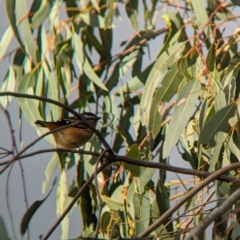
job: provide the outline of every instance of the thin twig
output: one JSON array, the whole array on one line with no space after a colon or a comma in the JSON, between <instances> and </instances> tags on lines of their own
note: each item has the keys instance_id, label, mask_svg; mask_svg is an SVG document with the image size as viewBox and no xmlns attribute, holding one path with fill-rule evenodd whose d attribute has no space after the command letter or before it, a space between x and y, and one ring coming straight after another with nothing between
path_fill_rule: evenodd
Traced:
<instances>
[{"instance_id":1,"label":"thin twig","mask_svg":"<svg viewBox=\"0 0 240 240\"><path fill-rule=\"evenodd\" d=\"M11 121L10 116L7 110L1 107L6 117L9 128L11 139L12 147L12 151L14 154L14 149L17 154L18 152L16 141L14 135L14 131L13 126ZM26 188L26 184L24 175L23 171L24 173L23 167L20 161L17 163L19 163L20 171L21 171L22 183L24 195L25 206L27 210L28 207L27 194Z\"/></svg>"},{"instance_id":2,"label":"thin twig","mask_svg":"<svg viewBox=\"0 0 240 240\"><path fill-rule=\"evenodd\" d=\"M234 193L225 200L222 204L212 211L209 215L204 218L202 222L186 237L186 240L190 240L199 239L202 233L203 234L205 230L213 221L217 219L229 210L232 206L234 204L240 199L240 189L237 189Z\"/></svg>"},{"instance_id":3,"label":"thin twig","mask_svg":"<svg viewBox=\"0 0 240 240\"><path fill-rule=\"evenodd\" d=\"M10 116L7 110L2 107L1 108L6 118L8 124L10 135L11 142L12 148L12 154L14 154L14 150L17 154L18 152L18 151L15 138L14 136L14 132L10 117ZM24 199L26 210L28 206L28 205L26 189L26 185L24 176L23 171L22 163L19 160L19 165L21 173L22 183L23 191L24 195ZM11 218L12 216L10 209L10 205L8 196L9 188L9 181L12 168L10 168L10 169L7 176L6 189L6 198L8 210ZM15 237L15 231L16 230L12 229L14 234ZM14 227L12 221L11 222L11 226ZM28 240L29 238L29 231L28 233Z\"/></svg>"},{"instance_id":4,"label":"thin twig","mask_svg":"<svg viewBox=\"0 0 240 240\"><path fill-rule=\"evenodd\" d=\"M7 209L10 220L11 227L13 236L13 239L17 239L16 237L13 221L13 216L10 208L9 195L9 182L10 174L12 169L12 165L7 175L6 184L6 199Z\"/></svg>"},{"instance_id":5,"label":"thin twig","mask_svg":"<svg viewBox=\"0 0 240 240\"><path fill-rule=\"evenodd\" d=\"M183 197L173 206L164 213L157 221L152 224L140 234L137 236L141 237L145 237L147 236L158 227L167 219L178 209L186 202L196 194L208 184L212 181L216 180L218 178L222 175L229 171L239 168L240 168L240 163L238 162L239 163L234 163L225 167L222 168L213 173L205 179L197 186L194 188Z\"/></svg>"},{"instance_id":6,"label":"thin twig","mask_svg":"<svg viewBox=\"0 0 240 240\"><path fill-rule=\"evenodd\" d=\"M57 148L52 148L50 149L44 149L36 151L23 155L19 156L17 160L16 158L16 161L36 155L43 153L52 152L61 152L76 153L88 155L95 156L97 157L101 154L97 152L92 152L79 149L73 149ZM11 162L12 160L13 159L5 161L4 162L0 162L0 166L3 165L9 164L10 160Z\"/></svg>"},{"instance_id":7,"label":"thin twig","mask_svg":"<svg viewBox=\"0 0 240 240\"><path fill-rule=\"evenodd\" d=\"M87 188L89 185L93 180L96 173L95 172L89 177L89 178L83 185L76 195L70 203L62 214L49 230L43 238L41 238L41 240L45 240L49 238L49 237L64 218L69 212L77 201L82 194ZM100 172L106 167L110 164L112 163L107 160L95 171L98 173Z\"/></svg>"}]
</instances>

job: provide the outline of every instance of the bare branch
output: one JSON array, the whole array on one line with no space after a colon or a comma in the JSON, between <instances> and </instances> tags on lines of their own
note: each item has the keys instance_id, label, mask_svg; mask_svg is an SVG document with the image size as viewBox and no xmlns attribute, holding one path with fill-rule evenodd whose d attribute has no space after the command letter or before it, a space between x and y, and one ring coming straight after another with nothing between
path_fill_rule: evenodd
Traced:
<instances>
[{"instance_id":1,"label":"bare branch","mask_svg":"<svg viewBox=\"0 0 240 240\"><path fill-rule=\"evenodd\" d=\"M191 240L198 239L205 230L213 221L217 219L232 208L232 205L236 203L240 198L240 189L237 189L234 193L225 200L220 206L215 209L207 216L206 216L200 224L186 237L186 240Z\"/></svg>"},{"instance_id":2,"label":"bare branch","mask_svg":"<svg viewBox=\"0 0 240 240\"><path fill-rule=\"evenodd\" d=\"M205 179L197 186L194 188L183 197L172 207L168 210L155 222L151 225L145 230L140 234L137 236L141 237L145 237L147 236L158 227L167 219L178 209L187 201L191 198L207 185L212 181L216 180L217 178L227 172L235 169L240 168L240 163L238 162L239 163L234 163L225 167L220 169L213 173Z\"/></svg>"}]
</instances>

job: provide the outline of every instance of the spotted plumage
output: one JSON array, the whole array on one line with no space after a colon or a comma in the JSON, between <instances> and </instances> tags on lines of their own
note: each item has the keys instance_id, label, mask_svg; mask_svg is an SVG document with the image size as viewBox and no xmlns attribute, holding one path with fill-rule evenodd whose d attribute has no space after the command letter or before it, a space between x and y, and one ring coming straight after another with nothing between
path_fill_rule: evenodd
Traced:
<instances>
[{"instance_id":1,"label":"spotted plumage","mask_svg":"<svg viewBox=\"0 0 240 240\"><path fill-rule=\"evenodd\" d=\"M49 122L38 120L34 123L42 127L45 127L51 130L55 129L59 127L68 125L73 123L77 121L80 123L75 126L69 127L53 133L54 137L58 146L65 148L76 148L81 146L90 140L93 134L93 131L82 121L75 117L71 117L67 118L61 118L54 122ZM99 117L98 117L94 114L89 112L85 112L80 115L91 125L91 126L95 128L98 120L101 118Z\"/></svg>"}]
</instances>

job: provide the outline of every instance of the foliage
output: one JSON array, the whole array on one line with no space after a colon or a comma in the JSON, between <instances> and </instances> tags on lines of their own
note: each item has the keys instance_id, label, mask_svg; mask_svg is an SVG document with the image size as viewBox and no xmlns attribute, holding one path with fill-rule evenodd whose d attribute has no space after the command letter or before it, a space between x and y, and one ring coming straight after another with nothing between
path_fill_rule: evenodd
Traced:
<instances>
[{"instance_id":1,"label":"foliage","mask_svg":"<svg viewBox=\"0 0 240 240\"><path fill-rule=\"evenodd\" d=\"M47 131L35 126L35 120L56 120L60 117L69 115L69 108L78 112L91 111L102 117L101 123L98 127L99 131L81 150L76 150L70 160L67 154L59 151L53 154L45 171L46 178L42 184L45 191L57 166L61 169L57 187L56 208L57 215L61 217L69 205L68 215L62 222L62 239L68 239L69 214L75 203L81 213L82 228L78 235L85 237L113 238L119 236L123 238L155 236L161 239L179 239L198 226L208 213L209 203L220 200L216 205L218 206L236 190L238 175L237 163L227 170L228 176L220 177L217 170L238 162L240 150L239 124L240 58L238 51L238 39L239 29L234 27L238 20L237 10L240 5L239 1L184 1L90 0L86 1L68 0L64 1L34 0L29 9L25 0L5 0L5 8L10 25L2 36L0 52L1 59L9 57L10 63L0 87L0 105L7 110L13 96L18 97L20 120L24 116L32 127L41 135ZM233 208L226 211L224 218L216 219L213 229L215 239L225 239L236 238L239 230L239 203L235 200ZM151 228L158 219L170 210L179 196L191 192L202 179L216 170L215 185L205 184L199 193L186 199L183 207L169 214L158 226ZM47 197L32 205L25 214L21 224L21 233L24 234L35 211L41 211L40 206L48 201ZM177 181L169 180L169 171L191 175L194 181L181 179ZM119 27L121 17L130 30L128 39L121 38L125 30ZM68 184L66 172L73 168L76 173L72 183ZM1 149L7 155L14 153L12 162L19 158L22 153L11 150ZM174 159L189 163L190 169L178 168ZM12 38L16 40L16 47L11 53L7 53ZM230 219L230 215L235 207L236 220ZM45 137L52 145L56 144L50 135ZM176 194L172 191L175 185L182 188ZM20 143L24 142L23 135L28 133L22 132L20 136ZM203 232L200 239L210 239ZM158 29L159 22L165 27ZM22 130L22 120L18 129ZM48 99L54 100L51 104Z\"/></svg>"}]
</instances>

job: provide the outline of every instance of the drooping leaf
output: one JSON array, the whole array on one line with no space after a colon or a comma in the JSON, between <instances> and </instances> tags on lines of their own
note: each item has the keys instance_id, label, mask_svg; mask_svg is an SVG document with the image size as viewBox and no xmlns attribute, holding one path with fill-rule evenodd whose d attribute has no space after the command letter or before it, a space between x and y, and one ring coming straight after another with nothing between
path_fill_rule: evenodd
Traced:
<instances>
[{"instance_id":1,"label":"drooping leaf","mask_svg":"<svg viewBox=\"0 0 240 240\"><path fill-rule=\"evenodd\" d=\"M56 199L56 215L59 216L64 212L67 199L67 178L65 169L63 169L59 180L59 184L57 188ZM67 239L68 237L69 219L69 213L68 213L61 222L61 226L62 230L61 239Z\"/></svg>"},{"instance_id":2,"label":"drooping leaf","mask_svg":"<svg viewBox=\"0 0 240 240\"><path fill-rule=\"evenodd\" d=\"M3 81L1 88L0 86L0 91L2 92L6 91L13 92L15 88L15 84L16 79L15 78L15 74L14 70L12 66L9 66L9 70L7 78ZM10 102L11 102L12 98L11 96L5 96L1 98L0 99L0 105L4 108L6 108Z\"/></svg>"},{"instance_id":3,"label":"drooping leaf","mask_svg":"<svg viewBox=\"0 0 240 240\"><path fill-rule=\"evenodd\" d=\"M193 7L194 11L196 15L197 21L198 24L200 29L204 27L204 31L207 37L210 32L210 26L205 26L205 24L207 24L209 16L208 18L208 16L206 8L205 9L203 1L199 1L191 0L191 3ZM212 36L210 36L210 37L212 41Z\"/></svg>"},{"instance_id":4,"label":"drooping leaf","mask_svg":"<svg viewBox=\"0 0 240 240\"><path fill-rule=\"evenodd\" d=\"M239 64L240 56L237 52L232 58L228 66L225 74L222 81L224 92L226 93L225 96L227 103L230 103L233 99L237 99L239 95L240 90L238 78L239 74L240 67Z\"/></svg>"},{"instance_id":5,"label":"drooping leaf","mask_svg":"<svg viewBox=\"0 0 240 240\"><path fill-rule=\"evenodd\" d=\"M23 216L21 220L20 227L20 232L22 236L24 235L28 228L28 226L32 218L35 213L44 202L49 196L52 191L54 186L56 182L56 178L55 178L52 184L52 186L49 192L44 199L35 201L27 210Z\"/></svg>"},{"instance_id":6,"label":"drooping leaf","mask_svg":"<svg viewBox=\"0 0 240 240\"><path fill-rule=\"evenodd\" d=\"M130 20L132 26L135 30L136 31L138 32L138 18L137 20L138 14L137 16L138 8L138 0L128 0L125 2L125 6L127 14Z\"/></svg>"},{"instance_id":7,"label":"drooping leaf","mask_svg":"<svg viewBox=\"0 0 240 240\"><path fill-rule=\"evenodd\" d=\"M129 170L133 176L138 177L140 176L140 166L138 166L130 164L124 162L123 165L124 169ZM131 146L127 154L128 157L130 157L138 159L140 155L140 152L138 148L137 144L135 144Z\"/></svg>"},{"instance_id":8,"label":"drooping leaf","mask_svg":"<svg viewBox=\"0 0 240 240\"><path fill-rule=\"evenodd\" d=\"M215 48L215 44L212 44L208 52L206 59L206 63L209 71L212 72L213 72L214 69L216 64L216 58L215 54L216 54Z\"/></svg>"},{"instance_id":9,"label":"drooping leaf","mask_svg":"<svg viewBox=\"0 0 240 240\"><path fill-rule=\"evenodd\" d=\"M176 61L180 59L181 55L184 50L185 44L181 43L178 43L168 49L168 51L162 54L157 60L152 68L145 85L144 91L142 96L140 105L144 112L143 113L142 121L145 126L149 121L150 113L150 108L152 104L153 96L156 89L161 82L162 78L164 75L167 69L172 67L172 66Z\"/></svg>"},{"instance_id":10,"label":"drooping leaf","mask_svg":"<svg viewBox=\"0 0 240 240\"><path fill-rule=\"evenodd\" d=\"M3 217L2 216L1 214L0 217L0 239L4 240L5 239L10 239L10 237L8 237L7 229L6 224L4 221Z\"/></svg>"},{"instance_id":11,"label":"drooping leaf","mask_svg":"<svg viewBox=\"0 0 240 240\"><path fill-rule=\"evenodd\" d=\"M210 147L214 147L216 144L215 136L216 138L216 133L220 131L227 133L230 129L229 119L233 117L236 113L237 107L236 103L232 103L221 109L214 114L205 124L200 134L199 138L199 142L202 143L208 143Z\"/></svg>"},{"instance_id":12,"label":"drooping leaf","mask_svg":"<svg viewBox=\"0 0 240 240\"><path fill-rule=\"evenodd\" d=\"M30 25L29 20L26 16L28 15L28 11L27 2L28 1L16 0L16 8L15 10L17 15L19 19L17 20L19 21L18 25L18 29L21 34L22 38L22 42L24 43L24 49L26 52L30 62L32 60L35 65L37 63L36 50L36 46L35 42L33 38L32 31Z\"/></svg>"},{"instance_id":13,"label":"drooping leaf","mask_svg":"<svg viewBox=\"0 0 240 240\"><path fill-rule=\"evenodd\" d=\"M165 213L170 207L169 197L169 193L167 189L161 181L159 181L157 182L156 195L157 201L159 209L161 215ZM173 231L173 228L172 221L169 225L169 221L167 218L164 222L165 225L166 223L166 227L169 233Z\"/></svg>"},{"instance_id":14,"label":"drooping leaf","mask_svg":"<svg viewBox=\"0 0 240 240\"><path fill-rule=\"evenodd\" d=\"M13 30L11 26L9 26L5 31L3 35L2 36L0 43L0 59L1 61L4 56L10 44L13 37Z\"/></svg>"},{"instance_id":15,"label":"drooping leaf","mask_svg":"<svg viewBox=\"0 0 240 240\"><path fill-rule=\"evenodd\" d=\"M191 80L184 86L176 102L176 106L173 112L172 119L170 123L166 134L166 138L164 142L163 149L163 158L165 158L169 156L172 148L177 142L179 139L185 127L189 120L189 119L193 113L195 104L196 104L197 99L200 94L201 86L200 82L196 80Z\"/></svg>"},{"instance_id":16,"label":"drooping leaf","mask_svg":"<svg viewBox=\"0 0 240 240\"><path fill-rule=\"evenodd\" d=\"M51 0L44 0L42 1L41 2L40 8L39 8L34 14L31 19L31 27L34 29L40 26L43 22L49 15L51 10L52 4L51 5Z\"/></svg>"},{"instance_id":17,"label":"drooping leaf","mask_svg":"<svg viewBox=\"0 0 240 240\"><path fill-rule=\"evenodd\" d=\"M139 180L139 188L138 190L140 194L144 192L145 191L145 187L148 182L149 182L156 170L157 169L150 168L146 168L142 167L140 168L141 170ZM134 194L136 190L135 184L136 183L132 182L129 187L127 192L127 196L129 207L129 212L132 218L134 219L135 214L134 209L133 200Z\"/></svg>"},{"instance_id":18,"label":"drooping leaf","mask_svg":"<svg viewBox=\"0 0 240 240\"><path fill-rule=\"evenodd\" d=\"M209 172L211 172L215 171L216 164L220 163L219 162L220 155L221 153L221 149L223 145L226 138L226 134L225 134L222 132L217 132L216 135L216 144L213 149L213 154L211 159L209 168Z\"/></svg>"},{"instance_id":19,"label":"drooping leaf","mask_svg":"<svg viewBox=\"0 0 240 240\"><path fill-rule=\"evenodd\" d=\"M101 223L100 221L101 226L101 230L104 236L106 229L108 229L111 219L111 215L110 212L107 211L103 213L101 217Z\"/></svg>"},{"instance_id":20,"label":"drooping leaf","mask_svg":"<svg viewBox=\"0 0 240 240\"><path fill-rule=\"evenodd\" d=\"M240 0L231 0L232 3L236 5L240 6Z\"/></svg>"},{"instance_id":21,"label":"drooping leaf","mask_svg":"<svg viewBox=\"0 0 240 240\"><path fill-rule=\"evenodd\" d=\"M40 112L39 114L38 107L39 103L37 100L25 98L19 98L18 100L22 110L26 118L33 126L35 126L34 122L38 119L41 119ZM34 95L33 87L35 86L36 82L36 73L31 72L24 75L18 84L18 86L17 91L20 93L26 93Z\"/></svg>"},{"instance_id":22,"label":"drooping leaf","mask_svg":"<svg viewBox=\"0 0 240 240\"><path fill-rule=\"evenodd\" d=\"M20 36L17 24L17 19L15 14L16 6L16 1L18 0L5 0L5 7L9 21L11 25L13 32L17 40L22 48L23 49L24 49L24 45Z\"/></svg>"},{"instance_id":23,"label":"drooping leaf","mask_svg":"<svg viewBox=\"0 0 240 240\"><path fill-rule=\"evenodd\" d=\"M97 75L93 70L88 60L85 56L83 49L83 45L79 38L76 34L73 34L72 40L73 42L74 51L77 62L79 69L85 73L91 81L92 81L102 89L106 91L108 91L108 90Z\"/></svg>"},{"instance_id":24,"label":"drooping leaf","mask_svg":"<svg viewBox=\"0 0 240 240\"><path fill-rule=\"evenodd\" d=\"M106 14L105 21L105 28L109 28L112 25L113 19L115 12L115 0L107 0L107 4L105 5L107 5L108 13Z\"/></svg>"},{"instance_id":25,"label":"drooping leaf","mask_svg":"<svg viewBox=\"0 0 240 240\"><path fill-rule=\"evenodd\" d=\"M86 13L82 13L80 16L86 24L92 27L96 27L100 28L105 29L105 19L100 15L93 14L90 12L84 12Z\"/></svg>"},{"instance_id":26,"label":"drooping leaf","mask_svg":"<svg viewBox=\"0 0 240 240\"><path fill-rule=\"evenodd\" d=\"M180 39L182 32L183 29L179 27L181 25L179 20L176 16L175 14L169 12L165 12L162 16L163 19L165 20L166 24L169 28L168 32L165 38L164 44L159 53L158 56L160 56L165 52L166 52L168 48L172 46L176 41L182 41Z\"/></svg>"},{"instance_id":27,"label":"drooping leaf","mask_svg":"<svg viewBox=\"0 0 240 240\"><path fill-rule=\"evenodd\" d=\"M53 174L53 173L56 169L59 162L58 156L57 153L54 153L52 157L49 161L45 171L45 175L46 179L43 181L42 186L42 193L45 193L46 189Z\"/></svg>"},{"instance_id":28,"label":"drooping leaf","mask_svg":"<svg viewBox=\"0 0 240 240\"><path fill-rule=\"evenodd\" d=\"M142 195L134 193L134 205L135 211L136 229L136 234L138 234L140 233L149 226L150 210L150 202L149 195L147 191L145 191Z\"/></svg>"},{"instance_id":29,"label":"drooping leaf","mask_svg":"<svg viewBox=\"0 0 240 240\"><path fill-rule=\"evenodd\" d=\"M104 196L102 196L102 200L106 203L109 208L110 209L116 211L123 211L123 207L122 204L120 204L115 201L114 201L108 197Z\"/></svg>"},{"instance_id":30,"label":"drooping leaf","mask_svg":"<svg viewBox=\"0 0 240 240\"><path fill-rule=\"evenodd\" d=\"M162 80L161 85L155 92L154 97L153 97L150 110L149 123L148 122L149 131L151 131L153 135L153 138L155 138L159 132L162 118L158 110L159 106L161 102L169 102L176 92L179 85L183 80L184 78L182 74L180 74L176 62L167 73Z\"/></svg>"}]
</instances>

